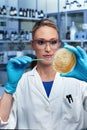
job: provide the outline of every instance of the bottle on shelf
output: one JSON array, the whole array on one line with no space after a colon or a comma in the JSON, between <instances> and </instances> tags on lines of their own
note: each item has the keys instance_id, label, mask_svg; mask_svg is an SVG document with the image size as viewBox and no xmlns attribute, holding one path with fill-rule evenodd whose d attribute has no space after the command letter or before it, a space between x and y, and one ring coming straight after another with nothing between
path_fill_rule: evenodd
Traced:
<instances>
[{"instance_id":1,"label":"bottle on shelf","mask_svg":"<svg viewBox=\"0 0 87 130\"><path fill-rule=\"evenodd\" d=\"M44 13L42 9L40 12L39 18L43 18L44 17Z\"/></svg>"},{"instance_id":2,"label":"bottle on shelf","mask_svg":"<svg viewBox=\"0 0 87 130\"><path fill-rule=\"evenodd\" d=\"M33 8L32 11L32 17L35 18L35 12Z\"/></svg>"},{"instance_id":3,"label":"bottle on shelf","mask_svg":"<svg viewBox=\"0 0 87 130\"><path fill-rule=\"evenodd\" d=\"M2 30L0 30L0 40L3 40L4 36L4 31Z\"/></svg>"},{"instance_id":4,"label":"bottle on shelf","mask_svg":"<svg viewBox=\"0 0 87 130\"><path fill-rule=\"evenodd\" d=\"M66 0L66 9L69 10L70 9L70 5L69 0Z\"/></svg>"},{"instance_id":5,"label":"bottle on shelf","mask_svg":"<svg viewBox=\"0 0 87 130\"><path fill-rule=\"evenodd\" d=\"M23 9L23 17L27 17L27 13L26 9Z\"/></svg>"},{"instance_id":6,"label":"bottle on shelf","mask_svg":"<svg viewBox=\"0 0 87 130\"><path fill-rule=\"evenodd\" d=\"M72 21L72 24L70 28L70 40L75 40L75 33L77 32L77 28L74 21Z\"/></svg>"},{"instance_id":7,"label":"bottle on shelf","mask_svg":"<svg viewBox=\"0 0 87 130\"><path fill-rule=\"evenodd\" d=\"M25 31L25 40L29 40L29 32L27 31Z\"/></svg>"},{"instance_id":8,"label":"bottle on shelf","mask_svg":"<svg viewBox=\"0 0 87 130\"><path fill-rule=\"evenodd\" d=\"M19 16L21 16L22 18L23 14L23 9L21 7L19 10Z\"/></svg>"},{"instance_id":9,"label":"bottle on shelf","mask_svg":"<svg viewBox=\"0 0 87 130\"><path fill-rule=\"evenodd\" d=\"M2 15L6 15L7 11L6 13L6 6L4 4L1 8L0 6L0 14Z\"/></svg>"},{"instance_id":10,"label":"bottle on shelf","mask_svg":"<svg viewBox=\"0 0 87 130\"><path fill-rule=\"evenodd\" d=\"M20 32L20 39L22 42L25 38L25 34L23 30Z\"/></svg>"},{"instance_id":11,"label":"bottle on shelf","mask_svg":"<svg viewBox=\"0 0 87 130\"><path fill-rule=\"evenodd\" d=\"M69 0L66 0L65 5L63 8L67 10L71 9L70 8L71 2L70 4Z\"/></svg>"},{"instance_id":12,"label":"bottle on shelf","mask_svg":"<svg viewBox=\"0 0 87 130\"><path fill-rule=\"evenodd\" d=\"M6 31L8 30L4 31L4 40L9 40L10 39L8 31Z\"/></svg>"},{"instance_id":13,"label":"bottle on shelf","mask_svg":"<svg viewBox=\"0 0 87 130\"><path fill-rule=\"evenodd\" d=\"M9 13L10 16L14 16L14 9L11 5Z\"/></svg>"},{"instance_id":14,"label":"bottle on shelf","mask_svg":"<svg viewBox=\"0 0 87 130\"><path fill-rule=\"evenodd\" d=\"M7 14L6 7L7 6L3 5L2 10L2 14L5 15Z\"/></svg>"},{"instance_id":15,"label":"bottle on shelf","mask_svg":"<svg viewBox=\"0 0 87 130\"><path fill-rule=\"evenodd\" d=\"M14 37L15 35L13 30L10 35L10 40L13 41L14 41Z\"/></svg>"},{"instance_id":16,"label":"bottle on shelf","mask_svg":"<svg viewBox=\"0 0 87 130\"><path fill-rule=\"evenodd\" d=\"M17 16L17 10L15 6L14 9L14 16Z\"/></svg>"},{"instance_id":17,"label":"bottle on shelf","mask_svg":"<svg viewBox=\"0 0 87 130\"><path fill-rule=\"evenodd\" d=\"M27 8L26 11L26 16L29 17L29 8Z\"/></svg>"},{"instance_id":18,"label":"bottle on shelf","mask_svg":"<svg viewBox=\"0 0 87 130\"><path fill-rule=\"evenodd\" d=\"M36 8L35 13L35 18L38 18L38 12Z\"/></svg>"},{"instance_id":19,"label":"bottle on shelf","mask_svg":"<svg viewBox=\"0 0 87 130\"><path fill-rule=\"evenodd\" d=\"M14 40L18 40L18 34L16 30L14 33Z\"/></svg>"},{"instance_id":20,"label":"bottle on shelf","mask_svg":"<svg viewBox=\"0 0 87 130\"><path fill-rule=\"evenodd\" d=\"M32 11L33 10L29 9L29 17L32 17Z\"/></svg>"},{"instance_id":21,"label":"bottle on shelf","mask_svg":"<svg viewBox=\"0 0 87 130\"><path fill-rule=\"evenodd\" d=\"M70 27L68 26L67 28L66 39L70 40Z\"/></svg>"}]
</instances>

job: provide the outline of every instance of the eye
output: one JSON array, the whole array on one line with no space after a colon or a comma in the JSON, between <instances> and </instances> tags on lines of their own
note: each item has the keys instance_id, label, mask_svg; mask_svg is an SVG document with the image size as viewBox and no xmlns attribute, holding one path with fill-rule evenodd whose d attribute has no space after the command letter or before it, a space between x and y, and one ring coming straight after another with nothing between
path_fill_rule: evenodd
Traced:
<instances>
[{"instance_id":1,"label":"eye","mask_svg":"<svg viewBox=\"0 0 87 130\"><path fill-rule=\"evenodd\" d=\"M45 43L45 41L43 40L39 40L36 42L40 45L46 44Z\"/></svg>"},{"instance_id":2,"label":"eye","mask_svg":"<svg viewBox=\"0 0 87 130\"><path fill-rule=\"evenodd\" d=\"M57 44L58 42L58 40L51 40L50 44L51 43L53 45Z\"/></svg>"}]
</instances>

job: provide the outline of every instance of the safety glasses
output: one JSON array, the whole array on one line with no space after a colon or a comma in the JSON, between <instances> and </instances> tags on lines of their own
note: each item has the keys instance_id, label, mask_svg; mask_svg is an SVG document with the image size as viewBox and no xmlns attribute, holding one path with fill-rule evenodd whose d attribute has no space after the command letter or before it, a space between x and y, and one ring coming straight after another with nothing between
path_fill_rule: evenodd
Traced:
<instances>
[{"instance_id":1,"label":"safety glasses","mask_svg":"<svg viewBox=\"0 0 87 130\"><path fill-rule=\"evenodd\" d=\"M58 39L52 39L48 40L42 39L36 39L31 41L34 43L35 43L38 49L43 49L47 46L49 45L51 49L56 49L60 44L60 40Z\"/></svg>"}]
</instances>

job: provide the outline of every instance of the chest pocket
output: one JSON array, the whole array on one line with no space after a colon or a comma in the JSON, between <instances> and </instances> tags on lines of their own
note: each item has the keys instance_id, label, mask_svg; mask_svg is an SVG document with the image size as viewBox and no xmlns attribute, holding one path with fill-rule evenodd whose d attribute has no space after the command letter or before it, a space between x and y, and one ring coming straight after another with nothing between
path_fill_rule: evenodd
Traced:
<instances>
[{"instance_id":1,"label":"chest pocket","mask_svg":"<svg viewBox=\"0 0 87 130\"><path fill-rule=\"evenodd\" d=\"M63 119L71 122L79 122L81 115L82 108L81 99L80 101L79 97L75 96L77 97L72 97L72 95L69 95L68 99L66 96L63 98L63 110L62 108L63 112Z\"/></svg>"}]
</instances>

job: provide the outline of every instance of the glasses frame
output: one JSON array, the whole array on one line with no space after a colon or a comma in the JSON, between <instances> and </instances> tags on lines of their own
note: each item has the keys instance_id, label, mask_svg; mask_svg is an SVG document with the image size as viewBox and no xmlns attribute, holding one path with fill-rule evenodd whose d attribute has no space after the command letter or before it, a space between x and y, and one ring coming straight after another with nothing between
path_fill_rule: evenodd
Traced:
<instances>
[{"instance_id":1,"label":"glasses frame","mask_svg":"<svg viewBox=\"0 0 87 130\"><path fill-rule=\"evenodd\" d=\"M44 49L47 45L48 42L50 47L50 48L54 49L52 48L56 49L56 45L58 45L59 43L59 45L58 48L60 46L60 39L53 39L55 38L49 40L43 39L35 39L30 42L35 43L36 43L37 46L38 44L39 49ZM41 45L37 42L41 40L45 42ZM58 42L54 44L51 44L51 41L54 40ZM58 44L57 44L57 43L58 43Z\"/></svg>"}]
</instances>

